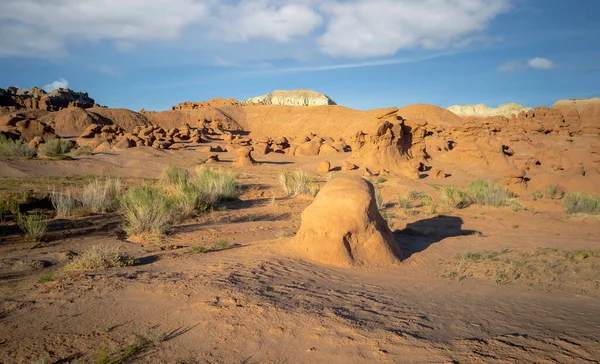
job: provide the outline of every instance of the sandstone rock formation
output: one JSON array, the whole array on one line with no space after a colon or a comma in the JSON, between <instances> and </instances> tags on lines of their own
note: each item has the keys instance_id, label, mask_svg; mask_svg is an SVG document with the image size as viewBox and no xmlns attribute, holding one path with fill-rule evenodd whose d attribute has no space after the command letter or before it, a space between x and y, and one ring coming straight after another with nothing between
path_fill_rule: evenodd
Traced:
<instances>
[{"instance_id":1,"label":"sandstone rock formation","mask_svg":"<svg viewBox=\"0 0 600 364\"><path fill-rule=\"evenodd\" d=\"M320 173L325 174L329 172L331 168L331 165L329 161L325 160L325 161L320 162L317 167L317 171Z\"/></svg>"},{"instance_id":2,"label":"sandstone rock formation","mask_svg":"<svg viewBox=\"0 0 600 364\"><path fill-rule=\"evenodd\" d=\"M516 103L509 103L505 104L501 104L496 108L489 107L484 104L468 105L456 105L446 108L450 111L459 116L473 116L478 117L501 116L509 118L513 115L517 115L522 112L526 112L532 110L532 108L526 107Z\"/></svg>"},{"instance_id":3,"label":"sandstone rock formation","mask_svg":"<svg viewBox=\"0 0 600 364\"><path fill-rule=\"evenodd\" d=\"M33 87L29 90L22 90L15 87L9 87L5 89L0 89L0 106L12 106L24 108L38 109L50 111L57 111L69 107L89 108L95 106L95 101L85 92L76 92L66 88L59 88L49 93L37 87Z\"/></svg>"},{"instance_id":4,"label":"sandstone rock formation","mask_svg":"<svg viewBox=\"0 0 600 364\"><path fill-rule=\"evenodd\" d=\"M251 166L256 164L256 161L252 158L251 153L252 150L251 147L242 147L237 150L238 157L237 155L237 157L232 164L233 166L240 167L244 167Z\"/></svg>"},{"instance_id":5,"label":"sandstone rock formation","mask_svg":"<svg viewBox=\"0 0 600 364\"><path fill-rule=\"evenodd\" d=\"M395 241L394 237L386 222L381 216L376 205L374 188L372 184L360 177L339 177L327 183L320 191L311 205L301 215L301 226L292 243L297 250L306 258L326 264L345 267L357 266L366 267L380 267L391 266L401 261L402 253Z\"/></svg>"},{"instance_id":6,"label":"sandstone rock formation","mask_svg":"<svg viewBox=\"0 0 600 364\"><path fill-rule=\"evenodd\" d=\"M309 90L300 89L295 91L283 90L277 90L265 95L249 98L248 103L271 105L298 106L317 106L336 105L335 101L323 94Z\"/></svg>"}]
</instances>

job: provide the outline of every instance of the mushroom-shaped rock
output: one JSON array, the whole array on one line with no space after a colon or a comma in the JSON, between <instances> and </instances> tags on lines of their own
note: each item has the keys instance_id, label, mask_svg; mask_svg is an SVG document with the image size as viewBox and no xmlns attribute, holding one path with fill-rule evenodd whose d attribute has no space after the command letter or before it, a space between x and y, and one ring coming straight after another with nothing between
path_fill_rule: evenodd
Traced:
<instances>
[{"instance_id":1,"label":"mushroom-shaped rock","mask_svg":"<svg viewBox=\"0 0 600 364\"><path fill-rule=\"evenodd\" d=\"M402 257L402 252L396 243L393 234L377 209L374 187L371 183L360 177L340 177L329 182L322 188L311 205L301 215L301 226L293 241L294 247L306 258L326 264L345 267L357 266L362 267L382 267L391 266L401 261Z\"/></svg>"},{"instance_id":2,"label":"mushroom-shaped rock","mask_svg":"<svg viewBox=\"0 0 600 364\"><path fill-rule=\"evenodd\" d=\"M253 150L249 147L242 147L237 150L237 152L238 156L232 165L238 167L242 167L255 165L256 161L252 158L251 154L251 150Z\"/></svg>"},{"instance_id":3,"label":"mushroom-shaped rock","mask_svg":"<svg viewBox=\"0 0 600 364\"><path fill-rule=\"evenodd\" d=\"M320 162L317 167L317 171L320 173L327 173L330 171L331 167L331 166L330 162L325 160L325 161Z\"/></svg>"}]
</instances>

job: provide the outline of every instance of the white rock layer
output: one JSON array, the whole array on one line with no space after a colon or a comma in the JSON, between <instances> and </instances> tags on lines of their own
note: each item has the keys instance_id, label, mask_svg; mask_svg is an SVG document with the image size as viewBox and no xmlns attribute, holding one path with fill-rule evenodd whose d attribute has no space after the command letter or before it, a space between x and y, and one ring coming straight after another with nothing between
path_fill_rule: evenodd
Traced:
<instances>
[{"instance_id":1,"label":"white rock layer","mask_svg":"<svg viewBox=\"0 0 600 364\"><path fill-rule=\"evenodd\" d=\"M317 106L336 105L335 101L323 94L314 91L301 89L299 90L277 90L265 95L251 98L247 101L250 103L256 103L268 105L302 106Z\"/></svg>"},{"instance_id":2,"label":"white rock layer","mask_svg":"<svg viewBox=\"0 0 600 364\"><path fill-rule=\"evenodd\" d=\"M500 104L498 108L493 108L489 107L484 104L468 105L460 106L462 105L455 105L447 108L448 110L459 116L474 116L479 117L498 116L511 117L511 115L518 115L520 112L532 110L532 108L526 107L519 104L514 103Z\"/></svg>"}]
</instances>

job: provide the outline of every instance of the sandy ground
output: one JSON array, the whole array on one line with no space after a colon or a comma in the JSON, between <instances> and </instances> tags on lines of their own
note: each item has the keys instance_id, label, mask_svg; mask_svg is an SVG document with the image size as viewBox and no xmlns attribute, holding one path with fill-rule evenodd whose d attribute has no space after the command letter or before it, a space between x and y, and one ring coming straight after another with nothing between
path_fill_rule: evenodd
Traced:
<instances>
[{"instance_id":1,"label":"sandy ground","mask_svg":"<svg viewBox=\"0 0 600 364\"><path fill-rule=\"evenodd\" d=\"M524 210L473 206L460 210L443 210L431 214L419 207L406 211L394 205L386 209L388 220L408 258L396 269L366 271L323 266L299 259L289 245L300 224L300 214L313 198L307 197L284 198L277 181L280 170L304 169L323 184L326 178L313 173L323 157L302 158L273 154L254 157L263 164L237 171L242 188L241 198L178 226L161 246L126 243L119 232L120 217L115 214L51 222L49 241L35 248L7 226L0 244L0 363L100 363L104 354L131 353L124 362L151 363L437 363L598 363L600 359L600 292L596 266L588 264L591 273L572 280L550 275L500 284L482 268L469 268L466 275L448 279L448 264L456 263L456 257L470 252L507 251L517 254L533 253L541 248L572 249L599 249L600 219L565 216L558 201L520 196ZM147 147L83 157L70 161L0 160L2 189L42 188L77 177L116 176L128 183L143 183L144 178L157 178L165 164L175 164L193 169L207 155L193 151L156 151ZM65 272L63 268L70 254L98 244L122 247L141 260L137 266L82 272ZM443 181L412 180L399 176L386 176L377 186L387 202L413 189L437 198L436 183L464 185L470 176L457 173ZM230 242L228 249L193 255L188 247L201 245L209 247L221 240ZM45 267L14 268L16 262L42 261ZM221 153L221 167L229 169L233 154ZM348 156L327 157L336 167ZM43 275L52 275L52 281L40 283Z\"/></svg>"}]
</instances>

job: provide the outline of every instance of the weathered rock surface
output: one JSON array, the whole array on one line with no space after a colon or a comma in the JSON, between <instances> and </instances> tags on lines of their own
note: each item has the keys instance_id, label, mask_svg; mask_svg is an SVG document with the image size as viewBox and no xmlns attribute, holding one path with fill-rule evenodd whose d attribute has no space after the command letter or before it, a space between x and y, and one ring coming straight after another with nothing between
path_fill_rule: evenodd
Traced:
<instances>
[{"instance_id":1,"label":"weathered rock surface","mask_svg":"<svg viewBox=\"0 0 600 364\"><path fill-rule=\"evenodd\" d=\"M339 177L327 183L320 191L311 205L305 209L301 216L301 226L292 244L301 254L309 259L326 264L345 267L359 266L364 267L382 267L391 266L400 262L402 258L402 254L387 223L381 216L376 205L374 188L371 183L360 177Z\"/></svg>"},{"instance_id":2,"label":"weathered rock surface","mask_svg":"<svg viewBox=\"0 0 600 364\"><path fill-rule=\"evenodd\" d=\"M247 103L251 103L269 105L300 106L317 106L336 105L335 101L323 94L309 90L300 89L298 90L277 90L265 95L250 98Z\"/></svg>"},{"instance_id":3,"label":"weathered rock surface","mask_svg":"<svg viewBox=\"0 0 600 364\"><path fill-rule=\"evenodd\" d=\"M95 105L94 99L90 98L86 92L76 92L67 88L61 88L54 90L49 93L37 87L33 87L29 90L22 90L15 87L9 87L5 89L0 89L0 106L13 106L25 108L38 109L50 111L56 111L70 107L89 108Z\"/></svg>"},{"instance_id":4,"label":"weathered rock surface","mask_svg":"<svg viewBox=\"0 0 600 364\"><path fill-rule=\"evenodd\" d=\"M455 105L447 108L448 110L459 116L474 116L478 117L501 116L509 118L513 115L517 115L522 112L526 112L532 110L532 108L523 106L516 103L509 103L505 104L501 104L496 108L489 107L484 104L468 105Z\"/></svg>"}]
</instances>

